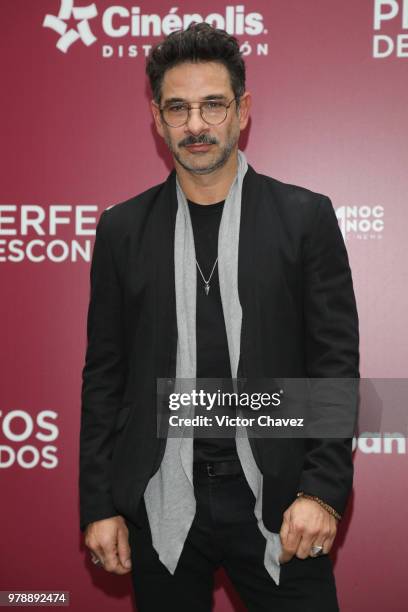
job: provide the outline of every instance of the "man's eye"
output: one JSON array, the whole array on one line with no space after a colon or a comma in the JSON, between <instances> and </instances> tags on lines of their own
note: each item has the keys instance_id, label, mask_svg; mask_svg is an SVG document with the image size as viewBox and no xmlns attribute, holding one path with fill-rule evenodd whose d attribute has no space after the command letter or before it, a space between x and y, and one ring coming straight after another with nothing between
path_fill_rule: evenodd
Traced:
<instances>
[{"instance_id":1,"label":"man's eye","mask_svg":"<svg viewBox=\"0 0 408 612\"><path fill-rule=\"evenodd\" d=\"M168 107L168 110L172 112L180 112L185 110L186 108L186 106L184 105L178 104L180 105L173 105Z\"/></svg>"},{"instance_id":2,"label":"man's eye","mask_svg":"<svg viewBox=\"0 0 408 612\"><path fill-rule=\"evenodd\" d=\"M221 108L223 105L222 103L214 101L209 101L211 102L207 102L205 105L208 109L213 110Z\"/></svg>"}]
</instances>

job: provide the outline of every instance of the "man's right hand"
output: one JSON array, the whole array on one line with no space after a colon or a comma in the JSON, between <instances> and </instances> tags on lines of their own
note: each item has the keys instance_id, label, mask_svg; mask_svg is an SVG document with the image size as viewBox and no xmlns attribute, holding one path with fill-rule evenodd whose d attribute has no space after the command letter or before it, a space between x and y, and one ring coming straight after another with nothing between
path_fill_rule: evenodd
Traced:
<instances>
[{"instance_id":1,"label":"man's right hand","mask_svg":"<svg viewBox=\"0 0 408 612\"><path fill-rule=\"evenodd\" d=\"M120 515L93 522L88 525L85 530L85 544L90 550L93 558L99 559L106 571L118 574L128 574L131 570L131 557L128 536L128 530L124 518Z\"/></svg>"}]
</instances>

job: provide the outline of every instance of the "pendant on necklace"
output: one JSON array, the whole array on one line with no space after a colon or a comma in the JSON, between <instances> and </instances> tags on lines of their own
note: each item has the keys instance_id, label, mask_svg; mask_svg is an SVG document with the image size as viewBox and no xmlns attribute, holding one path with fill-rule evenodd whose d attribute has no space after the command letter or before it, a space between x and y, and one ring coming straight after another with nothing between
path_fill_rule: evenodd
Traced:
<instances>
[{"instance_id":1,"label":"pendant on necklace","mask_svg":"<svg viewBox=\"0 0 408 612\"><path fill-rule=\"evenodd\" d=\"M208 295L210 287L209 283L206 283L205 285L205 289L206 295Z\"/></svg>"}]
</instances>

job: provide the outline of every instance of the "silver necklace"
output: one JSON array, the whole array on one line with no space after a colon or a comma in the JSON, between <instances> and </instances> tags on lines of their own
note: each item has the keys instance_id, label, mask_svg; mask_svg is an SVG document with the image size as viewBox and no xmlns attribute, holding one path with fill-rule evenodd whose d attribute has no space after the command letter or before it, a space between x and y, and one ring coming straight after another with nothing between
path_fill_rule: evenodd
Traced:
<instances>
[{"instance_id":1,"label":"silver necklace","mask_svg":"<svg viewBox=\"0 0 408 612\"><path fill-rule=\"evenodd\" d=\"M196 262L197 266L200 273L204 282L204 287L206 295L208 295L210 288L210 282L218 260L218 255L215 261L210 275L208 279L209 280L206 280L202 272L197 260L196 258Z\"/></svg>"}]
</instances>

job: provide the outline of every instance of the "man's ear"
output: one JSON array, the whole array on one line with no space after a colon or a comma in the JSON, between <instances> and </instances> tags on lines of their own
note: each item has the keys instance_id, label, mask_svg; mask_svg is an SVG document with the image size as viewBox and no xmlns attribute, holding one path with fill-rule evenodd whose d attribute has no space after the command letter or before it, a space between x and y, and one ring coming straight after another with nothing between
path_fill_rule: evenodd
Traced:
<instances>
[{"instance_id":1,"label":"man's ear","mask_svg":"<svg viewBox=\"0 0 408 612\"><path fill-rule=\"evenodd\" d=\"M251 107L252 99L251 93L246 90L240 100L239 111L239 115L240 129L241 131L245 129L247 125L249 118L249 112Z\"/></svg>"},{"instance_id":2,"label":"man's ear","mask_svg":"<svg viewBox=\"0 0 408 612\"><path fill-rule=\"evenodd\" d=\"M155 123L156 129L159 135L164 138L164 134L162 121L158 103L157 103L152 99L150 103L154 121Z\"/></svg>"}]
</instances>

